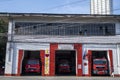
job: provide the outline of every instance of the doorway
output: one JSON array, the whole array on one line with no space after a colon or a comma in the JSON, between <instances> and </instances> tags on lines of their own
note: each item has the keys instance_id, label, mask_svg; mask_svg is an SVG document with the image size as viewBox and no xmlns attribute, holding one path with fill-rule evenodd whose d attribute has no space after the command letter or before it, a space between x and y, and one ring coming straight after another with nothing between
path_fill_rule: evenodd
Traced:
<instances>
[{"instance_id":1,"label":"doorway","mask_svg":"<svg viewBox=\"0 0 120 80\"><path fill-rule=\"evenodd\" d=\"M74 50L56 50L55 53L55 74L61 76L63 76L68 75L66 76L72 75L76 75L76 51Z\"/></svg>"},{"instance_id":2,"label":"doorway","mask_svg":"<svg viewBox=\"0 0 120 80\"><path fill-rule=\"evenodd\" d=\"M25 52L24 50L24 54L22 62L22 75L41 75L42 69L42 65L41 67L42 63L41 62L40 51L30 51L26 50Z\"/></svg>"},{"instance_id":3,"label":"doorway","mask_svg":"<svg viewBox=\"0 0 120 80\"><path fill-rule=\"evenodd\" d=\"M108 58L107 51L92 51L91 60L91 75L94 76L108 76L110 72L109 69L110 71L109 66L109 62Z\"/></svg>"}]
</instances>

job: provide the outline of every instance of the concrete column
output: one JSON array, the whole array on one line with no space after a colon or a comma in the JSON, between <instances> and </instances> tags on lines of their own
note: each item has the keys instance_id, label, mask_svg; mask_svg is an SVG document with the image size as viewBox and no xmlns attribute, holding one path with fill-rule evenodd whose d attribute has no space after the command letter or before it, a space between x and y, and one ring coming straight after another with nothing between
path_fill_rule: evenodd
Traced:
<instances>
[{"instance_id":1,"label":"concrete column","mask_svg":"<svg viewBox=\"0 0 120 80\"><path fill-rule=\"evenodd\" d=\"M13 47L11 46L13 46L11 42L8 42L7 45L6 51L6 55L5 68L5 75L7 76L11 76L12 74L12 64L13 60L12 62L13 58Z\"/></svg>"},{"instance_id":2,"label":"concrete column","mask_svg":"<svg viewBox=\"0 0 120 80\"><path fill-rule=\"evenodd\" d=\"M74 44L74 48L76 49L77 53L77 64L76 67L77 65L76 69L77 69L76 75L78 76L82 76L83 75L82 72L83 74L82 69L82 44Z\"/></svg>"},{"instance_id":3,"label":"concrete column","mask_svg":"<svg viewBox=\"0 0 120 80\"><path fill-rule=\"evenodd\" d=\"M53 43L51 44L50 45L50 74L48 75L53 76L55 76L55 50L59 49L58 48L58 44L54 43Z\"/></svg>"},{"instance_id":4,"label":"concrete column","mask_svg":"<svg viewBox=\"0 0 120 80\"><path fill-rule=\"evenodd\" d=\"M9 24L8 29L8 40L6 50L6 55L5 68L5 75L9 75L7 76L12 75L12 64L13 60L12 62L13 58L13 41L12 43L13 39L12 35L13 31L13 20L10 20L8 26Z\"/></svg>"},{"instance_id":5,"label":"concrete column","mask_svg":"<svg viewBox=\"0 0 120 80\"><path fill-rule=\"evenodd\" d=\"M41 74L43 77L45 73L44 69L45 71L45 50L40 50L40 55L42 68L41 70Z\"/></svg>"}]
</instances>

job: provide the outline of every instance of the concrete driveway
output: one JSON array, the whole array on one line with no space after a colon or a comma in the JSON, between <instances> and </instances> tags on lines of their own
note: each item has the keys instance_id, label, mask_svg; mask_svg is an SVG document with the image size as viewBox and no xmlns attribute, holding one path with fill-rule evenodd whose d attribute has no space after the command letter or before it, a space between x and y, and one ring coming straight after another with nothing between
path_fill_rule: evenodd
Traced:
<instances>
[{"instance_id":1,"label":"concrete driveway","mask_svg":"<svg viewBox=\"0 0 120 80\"><path fill-rule=\"evenodd\" d=\"M60 76L52 77L48 77L34 76L18 76L20 77L14 76L0 76L0 80L120 80L120 77L113 77L115 78L111 77L82 77L68 76Z\"/></svg>"}]
</instances>

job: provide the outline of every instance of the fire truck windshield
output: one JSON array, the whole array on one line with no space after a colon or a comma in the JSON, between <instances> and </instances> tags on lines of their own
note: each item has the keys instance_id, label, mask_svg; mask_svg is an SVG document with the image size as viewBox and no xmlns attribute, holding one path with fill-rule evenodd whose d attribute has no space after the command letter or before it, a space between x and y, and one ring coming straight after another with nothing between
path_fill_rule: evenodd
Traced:
<instances>
[{"instance_id":1,"label":"fire truck windshield","mask_svg":"<svg viewBox=\"0 0 120 80\"><path fill-rule=\"evenodd\" d=\"M93 64L106 64L106 60L95 60L94 59Z\"/></svg>"},{"instance_id":2,"label":"fire truck windshield","mask_svg":"<svg viewBox=\"0 0 120 80\"><path fill-rule=\"evenodd\" d=\"M28 60L28 64L39 64L39 60Z\"/></svg>"}]
</instances>

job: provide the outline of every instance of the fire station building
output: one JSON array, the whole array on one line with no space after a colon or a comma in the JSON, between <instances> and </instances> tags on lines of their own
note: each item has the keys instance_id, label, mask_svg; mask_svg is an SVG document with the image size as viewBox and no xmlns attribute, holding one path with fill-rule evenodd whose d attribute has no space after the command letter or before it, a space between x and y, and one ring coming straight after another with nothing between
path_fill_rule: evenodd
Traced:
<instances>
[{"instance_id":1,"label":"fire station building","mask_svg":"<svg viewBox=\"0 0 120 80\"><path fill-rule=\"evenodd\" d=\"M8 76L20 76L24 74L25 73L25 69L26 61L30 59L38 59L40 62L40 76L53 76L64 75L85 76L94 76L94 73L98 73L100 74L105 72L108 75L114 74L116 76L120 76L120 15L100 15L78 14L52 14L32 13L8 13L4 14L1 14L8 18L9 21L8 38L6 54L5 71L5 75ZM62 72L60 72L61 66L60 68L60 64L64 63L64 60L66 60L69 71L68 73ZM105 59L105 65L100 62L95 63L94 60L97 59ZM99 69L102 71L99 73ZM106 66L106 70L104 69Z\"/></svg>"}]
</instances>

